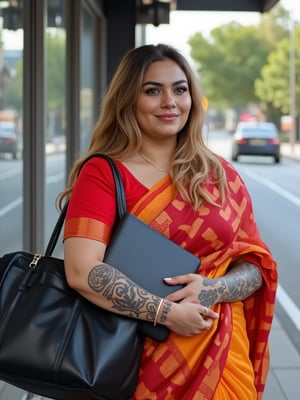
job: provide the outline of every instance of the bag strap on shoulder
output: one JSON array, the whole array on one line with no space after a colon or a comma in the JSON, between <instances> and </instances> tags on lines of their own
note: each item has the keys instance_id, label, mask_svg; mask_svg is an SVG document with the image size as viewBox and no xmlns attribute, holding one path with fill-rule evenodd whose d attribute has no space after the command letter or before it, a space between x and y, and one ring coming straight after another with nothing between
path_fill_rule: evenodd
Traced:
<instances>
[{"instance_id":1,"label":"bag strap on shoulder","mask_svg":"<svg viewBox=\"0 0 300 400\"><path fill-rule=\"evenodd\" d=\"M84 160L80 168L79 172L85 163L92 158L96 157L103 158L108 162L111 168L113 175L115 183L116 196L118 217L120 218L127 212L125 191L120 173L116 165L112 159L108 156L104 154L100 153L95 153ZM56 245L63 226L68 206L68 202L66 202L59 216L51 235L45 252L45 256L51 256L54 250Z\"/></svg>"}]
</instances>

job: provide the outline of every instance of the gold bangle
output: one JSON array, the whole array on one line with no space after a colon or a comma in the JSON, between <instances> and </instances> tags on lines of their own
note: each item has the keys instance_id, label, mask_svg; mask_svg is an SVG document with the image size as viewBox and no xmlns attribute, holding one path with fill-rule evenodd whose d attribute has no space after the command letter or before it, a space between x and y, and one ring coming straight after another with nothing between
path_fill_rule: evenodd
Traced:
<instances>
[{"instance_id":1,"label":"gold bangle","mask_svg":"<svg viewBox=\"0 0 300 400\"><path fill-rule=\"evenodd\" d=\"M154 326L158 325L157 324L157 321L159 312L164 300L162 297L161 299L158 306L155 317L154 322Z\"/></svg>"}]
</instances>

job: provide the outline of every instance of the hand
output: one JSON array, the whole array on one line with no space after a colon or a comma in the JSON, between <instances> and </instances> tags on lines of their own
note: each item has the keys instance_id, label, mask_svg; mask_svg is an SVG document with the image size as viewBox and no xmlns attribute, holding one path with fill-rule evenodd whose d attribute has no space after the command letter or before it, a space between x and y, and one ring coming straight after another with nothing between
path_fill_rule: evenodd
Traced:
<instances>
[{"instance_id":1,"label":"hand","mask_svg":"<svg viewBox=\"0 0 300 400\"><path fill-rule=\"evenodd\" d=\"M201 306L211 307L218 302L217 289L217 279L210 279L198 274L187 274L163 279L169 285L185 285L182 289L175 291L165 298L171 301L183 303L186 302L198 304L203 305Z\"/></svg>"},{"instance_id":2,"label":"hand","mask_svg":"<svg viewBox=\"0 0 300 400\"><path fill-rule=\"evenodd\" d=\"M212 310L202 306L191 303L186 303L172 303L172 306L164 325L174 332L181 335L189 337L194 335L199 334L211 328L215 319L216 319L220 316Z\"/></svg>"}]
</instances>

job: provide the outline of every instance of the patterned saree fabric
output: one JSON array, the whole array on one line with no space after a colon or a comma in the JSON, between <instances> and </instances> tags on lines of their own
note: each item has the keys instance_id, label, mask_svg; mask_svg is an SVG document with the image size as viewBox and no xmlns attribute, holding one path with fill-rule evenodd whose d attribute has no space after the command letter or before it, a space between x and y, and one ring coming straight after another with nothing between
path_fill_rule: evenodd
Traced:
<instances>
[{"instance_id":1,"label":"patterned saree fabric","mask_svg":"<svg viewBox=\"0 0 300 400\"><path fill-rule=\"evenodd\" d=\"M174 193L169 176L165 177L149 190L142 186L121 163L118 163L124 180L127 200L133 204L128 210L146 223L201 259L199 273L210 278L222 277L228 269L232 261L240 257L258 266L264 279L264 286L243 302L217 304L213 308L221 315L211 329L189 338L171 333L166 342L159 343L147 338L145 345L138 385L132 400L246 400L261 399L269 366L268 338L273 317L277 280L276 264L268 248L260 237L254 217L251 200L242 180L233 167L224 160L223 162L228 181L229 193L225 202L221 207L213 206L205 202L198 210L194 210L179 194ZM69 208L65 230L65 237L78 236L93 237L93 228L90 233L84 221L84 229L77 220L93 219L91 215L84 215L77 209ZM113 224L114 213L110 219L97 218L102 222L102 231L97 241L109 236L108 232ZM205 186L216 202L220 203L218 190L214 183L209 183ZM135 194L131 193L134 186Z\"/></svg>"},{"instance_id":2,"label":"patterned saree fabric","mask_svg":"<svg viewBox=\"0 0 300 400\"><path fill-rule=\"evenodd\" d=\"M221 400L261 399L269 364L268 338L273 316L277 280L276 265L268 249L260 237L255 222L250 198L243 182L234 169L228 164L224 162L229 183L230 195L224 206L220 208L205 204L195 213L178 195L173 198L172 188L167 178L147 193L131 211L151 226L196 255L202 260L199 273L212 278L224 276L232 260L241 256L246 260L255 264L260 268L265 282L263 287L244 302L218 305L215 310L220 313L220 318L212 330L190 338L184 338L172 333L166 343L158 344L149 339L146 343L139 384L134 399L207 400L212 399ZM218 192L213 184L206 187L218 201Z\"/></svg>"}]
</instances>

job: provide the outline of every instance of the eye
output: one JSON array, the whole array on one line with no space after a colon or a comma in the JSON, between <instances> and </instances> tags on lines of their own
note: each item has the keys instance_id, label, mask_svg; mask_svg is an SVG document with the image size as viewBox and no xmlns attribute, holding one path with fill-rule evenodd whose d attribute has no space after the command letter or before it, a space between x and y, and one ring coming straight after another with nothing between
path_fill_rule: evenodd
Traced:
<instances>
[{"instance_id":1,"label":"eye","mask_svg":"<svg viewBox=\"0 0 300 400\"><path fill-rule=\"evenodd\" d=\"M181 94L188 92L188 87L184 86L178 86L180 87L176 87L175 90L176 93Z\"/></svg>"},{"instance_id":2,"label":"eye","mask_svg":"<svg viewBox=\"0 0 300 400\"><path fill-rule=\"evenodd\" d=\"M160 90L158 88L154 87L149 87L151 88L147 88L145 91L146 94L149 95L155 95L160 93Z\"/></svg>"}]
</instances>

